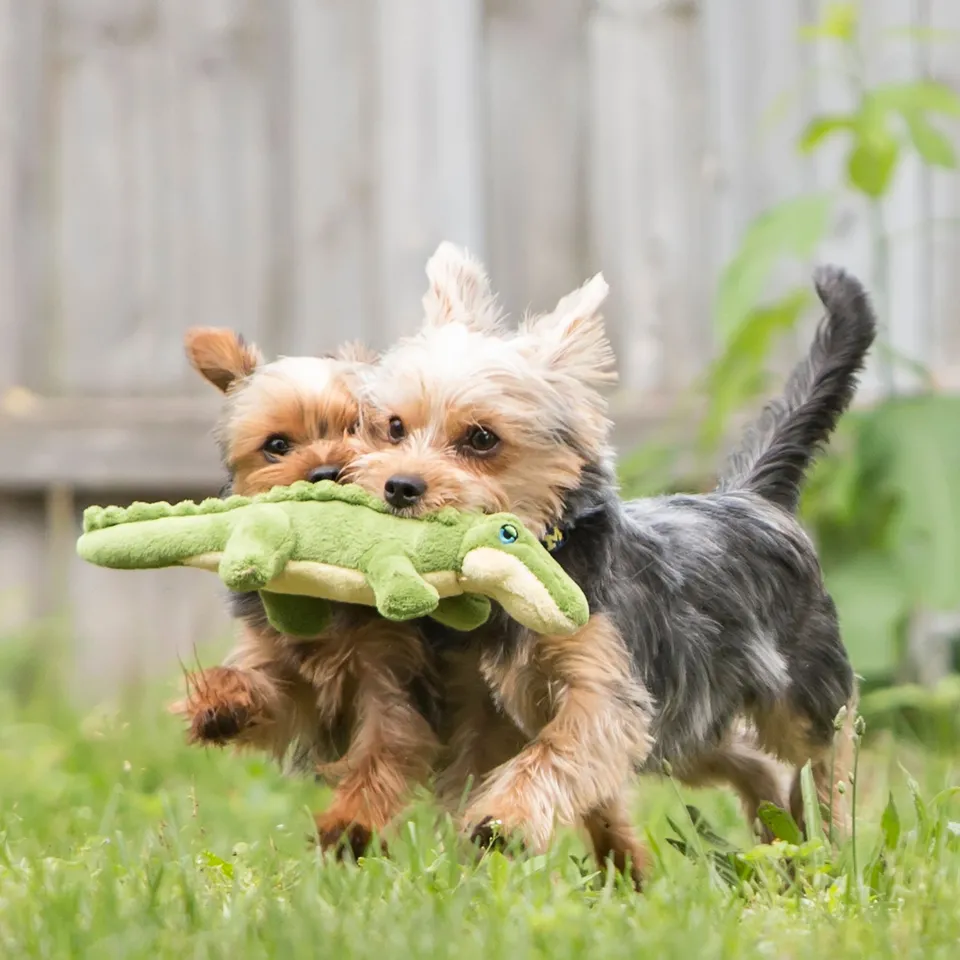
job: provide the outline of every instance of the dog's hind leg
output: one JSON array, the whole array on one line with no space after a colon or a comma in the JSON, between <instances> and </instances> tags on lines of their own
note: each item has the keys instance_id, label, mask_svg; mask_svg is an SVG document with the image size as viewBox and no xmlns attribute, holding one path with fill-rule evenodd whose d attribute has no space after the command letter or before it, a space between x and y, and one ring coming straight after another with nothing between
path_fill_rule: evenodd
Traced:
<instances>
[{"instance_id":1,"label":"dog's hind leg","mask_svg":"<svg viewBox=\"0 0 960 960\"><path fill-rule=\"evenodd\" d=\"M624 798L617 798L597 806L586 815L583 822L591 841L595 857L601 868L610 862L619 873L629 876L636 890L641 890L644 874L647 867L647 853L639 840L630 819L628 806Z\"/></svg>"},{"instance_id":2,"label":"dog's hind leg","mask_svg":"<svg viewBox=\"0 0 960 960\"><path fill-rule=\"evenodd\" d=\"M721 744L706 752L674 764L673 775L687 786L698 787L730 785L740 797L743 810L750 828L755 830L759 806L766 801L788 809L787 774L771 755L760 750L753 739L744 731L736 730L731 732ZM766 841L772 840L768 830L760 826L760 837Z\"/></svg>"},{"instance_id":3,"label":"dog's hind leg","mask_svg":"<svg viewBox=\"0 0 960 960\"><path fill-rule=\"evenodd\" d=\"M819 802L826 821L828 813L832 818L834 840L843 840L849 831L850 817L847 800L849 795L837 787L847 778L852 768L854 723L856 712L856 700L853 696L848 703L846 716L839 730L819 731L806 713L789 703L784 703L754 716L761 743L795 768L790 797L790 810L797 822L803 826L804 812L800 773L803 766L810 761Z\"/></svg>"}]
</instances>

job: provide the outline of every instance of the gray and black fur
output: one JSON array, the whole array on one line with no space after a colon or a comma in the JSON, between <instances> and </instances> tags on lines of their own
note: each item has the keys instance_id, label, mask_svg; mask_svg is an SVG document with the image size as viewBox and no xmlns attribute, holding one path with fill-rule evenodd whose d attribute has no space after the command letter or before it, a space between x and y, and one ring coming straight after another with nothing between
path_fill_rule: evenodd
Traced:
<instances>
[{"instance_id":1,"label":"gray and black fur","mask_svg":"<svg viewBox=\"0 0 960 960\"><path fill-rule=\"evenodd\" d=\"M861 284L838 269L826 268L816 274L816 288L827 312L810 351L790 377L784 395L768 405L740 451L733 456L715 491L705 495L677 495L623 502L619 497L611 464L597 462L584 471L580 487L568 495L560 522L568 537L555 558L583 588L593 613L607 614L628 646L637 676L654 701L650 730L654 745L647 767L694 758L719 742L741 716L761 722L782 707L806 724L811 742L826 745L832 741L835 716L855 693L854 676L840 637L836 609L824 585L815 548L794 516L805 472L851 400L877 325ZM492 646L484 653L490 662L506 663L526 639L523 628L504 616L490 634Z\"/></svg>"}]
</instances>

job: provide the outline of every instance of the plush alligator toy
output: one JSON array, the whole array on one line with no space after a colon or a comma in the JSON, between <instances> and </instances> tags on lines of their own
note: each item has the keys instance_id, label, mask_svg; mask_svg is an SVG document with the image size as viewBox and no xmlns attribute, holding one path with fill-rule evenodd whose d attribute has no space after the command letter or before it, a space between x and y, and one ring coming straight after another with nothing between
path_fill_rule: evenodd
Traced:
<instances>
[{"instance_id":1,"label":"plush alligator toy","mask_svg":"<svg viewBox=\"0 0 960 960\"><path fill-rule=\"evenodd\" d=\"M584 595L537 539L511 514L480 515L445 509L418 519L398 517L383 503L356 486L301 481L261 495L178 503L135 503L128 507L89 507L84 514L84 532L77 544L80 557L97 565L120 569L149 569L183 565L217 572L230 590L245 592L259 591L270 623L283 633L297 637L317 636L331 615L328 600L373 606L388 620L405 620L429 616L457 630L473 630L490 616L492 598L513 618L538 633L568 635L585 623L589 613Z\"/></svg>"}]
</instances>

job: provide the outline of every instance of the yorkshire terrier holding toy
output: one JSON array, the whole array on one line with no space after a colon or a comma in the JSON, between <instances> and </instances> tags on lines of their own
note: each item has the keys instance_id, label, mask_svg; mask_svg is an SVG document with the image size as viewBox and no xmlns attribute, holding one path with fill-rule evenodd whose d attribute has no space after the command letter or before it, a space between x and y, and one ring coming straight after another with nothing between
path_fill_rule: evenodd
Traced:
<instances>
[{"instance_id":1,"label":"yorkshire terrier holding toy","mask_svg":"<svg viewBox=\"0 0 960 960\"><path fill-rule=\"evenodd\" d=\"M551 314L526 320L514 331L503 326L483 267L450 244L442 244L429 263L424 328L360 372L364 413L355 439L359 453L344 465L344 478L386 499L398 513L412 517L445 506L486 511L510 510L555 548L555 557L587 595L592 616L574 637L538 636L501 616L470 636L424 622L424 636L447 660L448 754L440 785L455 793L469 775L482 777L463 818L474 839L489 841L494 828L542 851L557 823L585 823L598 856L641 875L644 855L629 820L624 793L636 770L659 771L668 760L675 776L691 784L726 781L739 792L751 822L761 801L776 802L802 820L799 771L810 760L819 794L841 828L846 822L844 798L835 785L848 766L857 687L813 546L794 516L805 472L849 403L875 331L875 318L860 283L837 268L820 269L814 281L827 313L807 356L790 376L782 397L770 403L711 494L623 501L618 497L603 386L614 380L613 355L599 315L608 287L599 275L559 302ZM848 711L831 767L835 718L845 705ZM791 787L785 791L774 757L795 768ZM478 670L492 691L494 702L477 687Z\"/></svg>"}]
</instances>

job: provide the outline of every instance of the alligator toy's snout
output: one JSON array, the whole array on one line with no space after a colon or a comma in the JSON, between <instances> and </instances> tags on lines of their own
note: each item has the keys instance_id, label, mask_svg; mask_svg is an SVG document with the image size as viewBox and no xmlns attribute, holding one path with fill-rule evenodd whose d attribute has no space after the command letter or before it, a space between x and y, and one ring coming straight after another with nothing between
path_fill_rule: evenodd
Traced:
<instances>
[{"instance_id":1,"label":"alligator toy's snout","mask_svg":"<svg viewBox=\"0 0 960 960\"><path fill-rule=\"evenodd\" d=\"M501 526L497 534L499 545L481 545L467 551L462 559L460 583L465 592L484 594L496 600L513 619L539 632L557 635L570 635L585 625L589 617L588 603L580 588L569 579L556 562L539 543L520 542L520 533L514 525L508 523Z\"/></svg>"}]
</instances>

